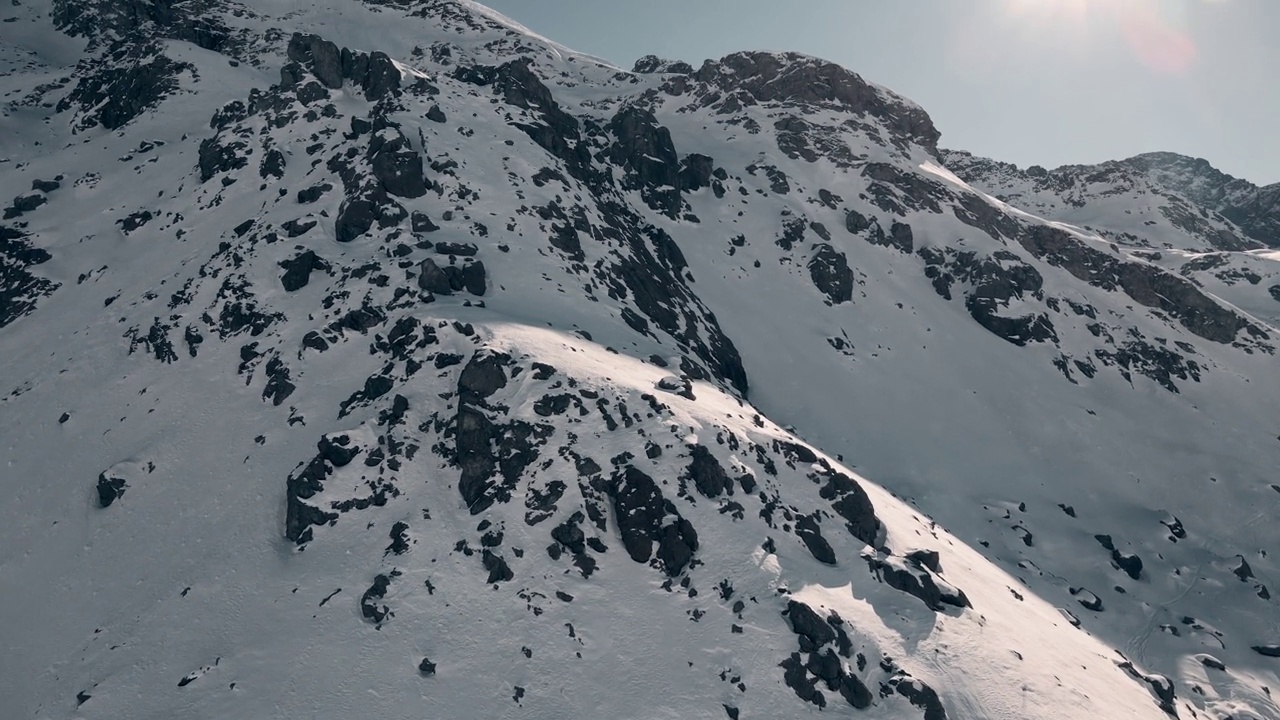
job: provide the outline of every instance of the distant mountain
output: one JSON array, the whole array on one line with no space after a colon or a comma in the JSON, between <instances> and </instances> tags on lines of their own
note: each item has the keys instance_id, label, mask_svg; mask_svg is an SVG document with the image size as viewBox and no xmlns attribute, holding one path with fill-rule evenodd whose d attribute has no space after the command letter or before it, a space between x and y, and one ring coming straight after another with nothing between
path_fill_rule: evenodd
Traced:
<instances>
[{"instance_id":1,"label":"distant mountain","mask_svg":"<svg viewBox=\"0 0 1280 720\"><path fill-rule=\"evenodd\" d=\"M1235 251L1280 246L1280 184L1260 187L1217 171L1207 161L1171 153L1151 153L1095 165L1069 165L1050 170L1035 166L1023 170L1012 164L985 159L963 151L944 151L945 163L965 181L1005 201L1051 219L1080 224L1125 244L1172 249Z\"/></svg>"},{"instance_id":2,"label":"distant mountain","mask_svg":"<svg viewBox=\"0 0 1280 720\"><path fill-rule=\"evenodd\" d=\"M1280 384L1275 383L1280 253L1270 250L1275 188L1255 188L1173 155L1041 173L945 150L925 109L830 62L794 53L741 52L697 65L646 56L629 71L569 50L475 3L458 0L21 1L0 9L0 461L1 701L17 718L785 717L954 718L1278 718L1280 534Z\"/></svg>"}]
</instances>

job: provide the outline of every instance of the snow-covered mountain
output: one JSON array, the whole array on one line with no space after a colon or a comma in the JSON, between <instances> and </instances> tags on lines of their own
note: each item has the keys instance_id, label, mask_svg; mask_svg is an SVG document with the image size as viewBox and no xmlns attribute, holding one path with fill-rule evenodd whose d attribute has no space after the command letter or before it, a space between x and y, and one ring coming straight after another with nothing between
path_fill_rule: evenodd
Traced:
<instances>
[{"instance_id":1,"label":"snow-covered mountain","mask_svg":"<svg viewBox=\"0 0 1280 720\"><path fill-rule=\"evenodd\" d=\"M1151 153L1095 165L1069 165L1050 170L1035 166L1023 170L1014 165L979 157L963 151L942 151L945 164L966 181L1005 201L1045 217L1084 226L1120 244L1142 247L1204 251L1232 251L1280 247L1280 183L1261 188L1218 171L1205 160L1169 153Z\"/></svg>"},{"instance_id":2,"label":"snow-covered mountain","mask_svg":"<svg viewBox=\"0 0 1280 720\"><path fill-rule=\"evenodd\" d=\"M1277 255L1266 250L1273 195L1171 157L1126 162L1111 181L1065 170L1061 182L946 150L923 108L840 67L805 55L743 52L694 66L648 56L630 72L562 47L477 4L455 0L190 1L24 0L0 11L0 197L10 198L0 229L0 428L6 469L0 506L1 705L20 717L726 717L1041 718L1280 717L1271 689L1280 679L1276 509L1280 508L1280 389L1275 378Z\"/></svg>"}]
</instances>

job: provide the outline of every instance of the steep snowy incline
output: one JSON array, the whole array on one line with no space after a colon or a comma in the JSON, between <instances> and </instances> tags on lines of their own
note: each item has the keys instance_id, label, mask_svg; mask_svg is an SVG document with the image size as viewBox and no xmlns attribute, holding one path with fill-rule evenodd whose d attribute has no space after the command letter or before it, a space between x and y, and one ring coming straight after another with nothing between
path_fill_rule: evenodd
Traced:
<instances>
[{"instance_id":1,"label":"steep snowy incline","mask_svg":"<svg viewBox=\"0 0 1280 720\"><path fill-rule=\"evenodd\" d=\"M174 3L57 1L13 6L0 54L0 198L13 198L0 223L0 352L5 368L0 427L8 473L0 538L4 610L25 622L0 629L7 702L34 717L451 715L591 716L752 717L824 712L882 717L1162 717L1166 713L1280 717L1268 688L1277 684L1275 608L1280 399L1274 382L1274 318L1253 294L1232 295L1231 263L1272 283L1269 256L1194 257L1113 247L1105 237L1039 219L971 189L922 108L833 64L792 53L739 53L694 67L646 57L629 73L565 49L469 2ZM1149 245L1180 236L1160 224Z\"/></svg>"}]
</instances>

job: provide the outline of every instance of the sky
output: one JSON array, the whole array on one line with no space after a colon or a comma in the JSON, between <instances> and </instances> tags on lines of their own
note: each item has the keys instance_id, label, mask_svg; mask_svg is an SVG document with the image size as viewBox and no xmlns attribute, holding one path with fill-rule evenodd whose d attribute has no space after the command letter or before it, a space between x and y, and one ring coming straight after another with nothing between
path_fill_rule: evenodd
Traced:
<instances>
[{"instance_id":1,"label":"sky","mask_svg":"<svg viewBox=\"0 0 1280 720\"><path fill-rule=\"evenodd\" d=\"M1224 172L1262 184L1280 183L1280 0L770 0L480 0L539 33L575 49L629 69L636 58L649 53L694 64L741 49L794 50L832 60L923 105L943 134L942 145L1026 166L1093 163L1161 149L1207 159Z\"/></svg>"}]
</instances>

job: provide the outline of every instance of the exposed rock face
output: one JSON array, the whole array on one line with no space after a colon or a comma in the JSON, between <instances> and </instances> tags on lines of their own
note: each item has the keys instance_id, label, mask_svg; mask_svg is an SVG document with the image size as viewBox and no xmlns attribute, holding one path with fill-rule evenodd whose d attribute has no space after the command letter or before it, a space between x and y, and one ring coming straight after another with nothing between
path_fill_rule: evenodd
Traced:
<instances>
[{"instance_id":1,"label":"exposed rock face","mask_svg":"<svg viewBox=\"0 0 1280 720\"><path fill-rule=\"evenodd\" d=\"M508 62L496 67L487 66L461 67L455 71L455 77L465 82L483 86L491 86L502 95L504 102L529 111L540 119L538 124L519 122L511 123L524 132L536 143L564 163L571 175L585 182L592 180L595 174L591 167L590 149L582 140L579 121L564 111L555 100L551 92L532 70L530 60L522 59Z\"/></svg>"},{"instance_id":2,"label":"exposed rock face","mask_svg":"<svg viewBox=\"0 0 1280 720\"><path fill-rule=\"evenodd\" d=\"M692 460L687 471L688 476L693 480L699 492L710 499L716 497L727 491L732 491L732 483L720 464L705 446L695 445L692 449Z\"/></svg>"},{"instance_id":3,"label":"exposed rock face","mask_svg":"<svg viewBox=\"0 0 1280 720\"><path fill-rule=\"evenodd\" d=\"M646 74L664 73L689 75L693 73L693 67L686 62L663 59L653 55L647 55L638 59L633 66L632 72Z\"/></svg>"},{"instance_id":4,"label":"exposed rock face","mask_svg":"<svg viewBox=\"0 0 1280 720\"><path fill-rule=\"evenodd\" d=\"M31 269L50 260L51 256L47 251L33 246L25 233L5 226L0 226L0 329L34 310L40 298L47 296L57 289L58 285L47 279L35 275Z\"/></svg>"},{"instance_id":5,"label":"exposed rock face","mask_svg":"<svg viewBox=\"0 0 1280 720\"><path fill-rule=\"evenodd\" d=\"M614 474L608 487L624 546L632 559L637 562L648 563L655 553L667 575L676 576L682 572L698 547L698 535L691 523L680 515L672 502L664 497L658 486L650 476L631 465Z\"/></svg>"},{"instance_id":6,"label":"exposed rock face","mask_svg":"<svg viewBox=\"0 0 1280 720\"><path fill-rule=\"evenodd\" d=\"M833 107L859 114L870 114L927 149L936 150L940 135L926 113L917 106L867 82L857 75L833 63L794 53L741 52L729 55L717 61L707 60L692 77L727 92L745 90L756 101Z\"/></svg>"},{"instance_id":7,"label":"exposed rock face","mask_svg":"<svg viewBox=\"0 0 1280 720\"><path fill-rule=\"evenodd\" d=\"M286 291L291 292L298 290L307 285L312 271L324 271L329 269L330 265L316 254L313 250L306 250L290 261L283 261L279 264L286 271L281 278L282 285Z\"/></svg>"},{"instance_id":8,"label":"exposed rock face","mask_svg":"<svg viewBox=\"0 0 1280 720\"><path fill-rule=\"evenodd\" d=\"M1242 329L1255 337L1267 338L1266 333L1237 314L1210 299L1186 280L1144 264L1121 261L1085 244L1062 230L1049 226L1035 225L1017 239L1036 256L1065 269L1077 278L1108 290L1121 289L1139 303L1165 311L1177 318L1182 325L1200 337L1219 343L1231 343Z\"/></svg>"},{"instance_id":9,"label":"exposed rock face","mask_svg":"<svg viewBox=\"0 0 1280 720\"><path fill-rule=\"evenodd\" d=\"M612 119L608 127L617 140L610 150L611 161L633 173L629 186L640 190L647 205L673 218L677 217L682 205L680 194L681 181L679 160L668 129L659 125L651 111L635 106L622 108Z\"/></svg>"},{"instance_id":10,"label":"exposed rock face","mask_svg":"<svg viewBox=\"0 0 1280 720\"><path fill-rule=\"evenodd\" d=\"M190 65L175 61L164 55L158 45L142 45L130 44L117 47L110 55L110 65L80 77L74 89L58 105L58 111L63 112L75 108L79 109L76 125L80 130L100 126L108 130L114 130L122 127L143 113L158 106L161 101L179 88L178 75L191 69Z\"/></svg>"},{"instance_id":11,"label":"exposed rock face","mask_svg":"<svg viewBox=\"0 0 1280 720\"><path fill-rule=\"evenodd\" d=\"M343 81L348 80L360 87L369 99L376 102L401 89L401 74L389 57L384 52L363 53L345 48L339 49L337 45L318 36L295 33L288 43L288 59L307 66L325 86L334 89L343 88Z\"/></svg>"},{"instance_id":12,"label":"exposed rock face","mask_svg":"<svg viewBox=\"0 0 1280 720\"><path fill-rule=\"evenodd\" d=\"M811 278L815 286L834 304L846 303L852 300L854 277L845 255L834 249L831 245L824 243L818 245L808 266Z\"/></svg>"},{"instance_id":13,"label":"exposed rock face","mask_svg":"<svg viewBox=\"0 0 1280 720\"><path fill-rule=\"evenodd\" d=\"M380 182L383 190L392 195L405 198L416 198L426 194L426 186L423 174L422 156L411 147L408 138L397 128L389 126L373 134L368 151L370 163L374 177Z\"/></svg>"}]
</instances>

